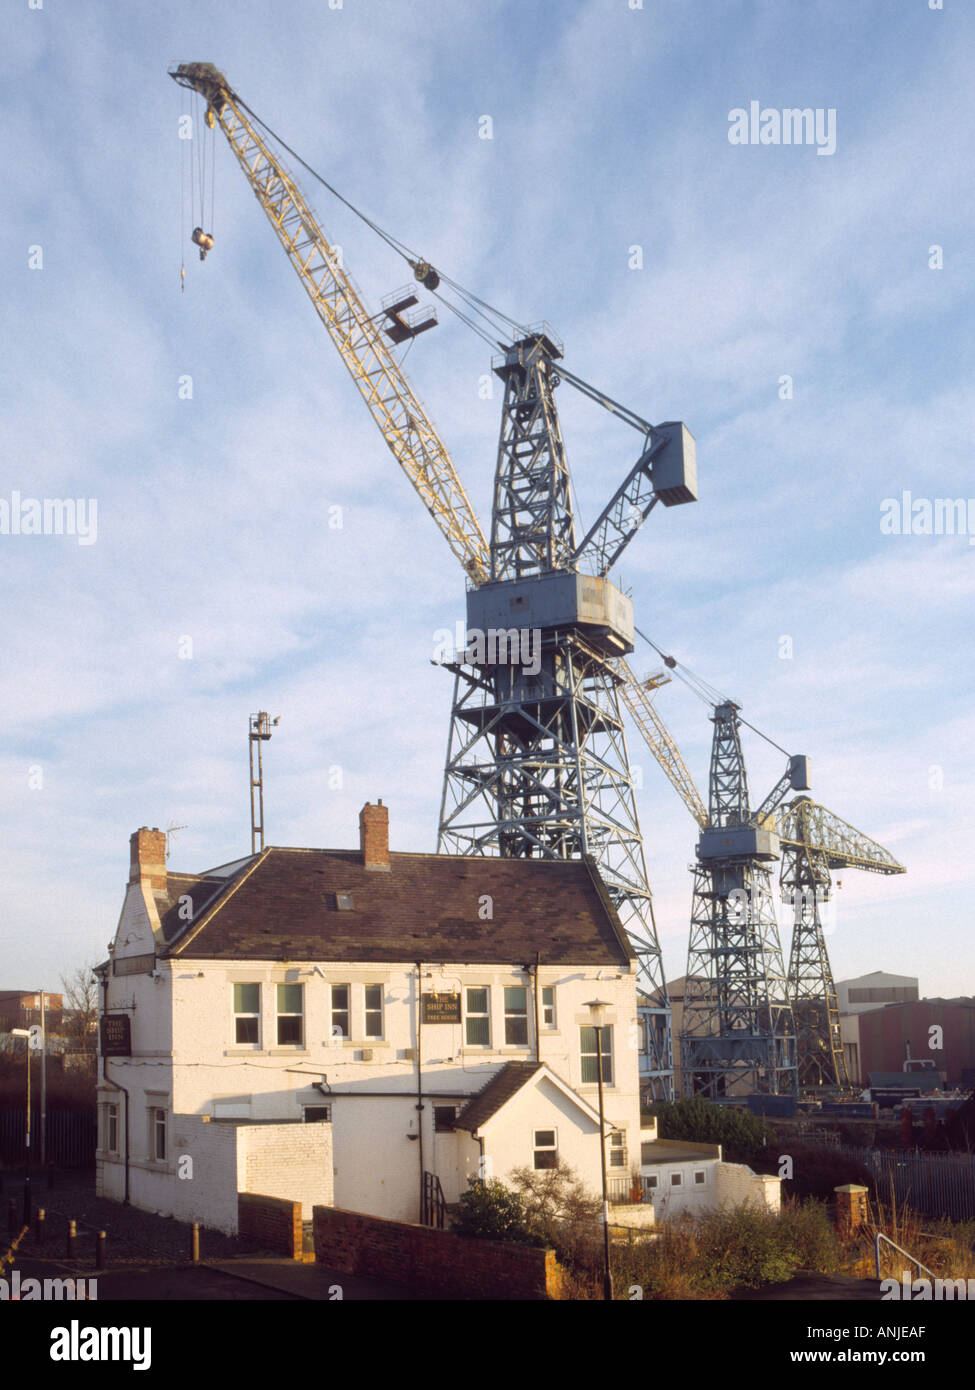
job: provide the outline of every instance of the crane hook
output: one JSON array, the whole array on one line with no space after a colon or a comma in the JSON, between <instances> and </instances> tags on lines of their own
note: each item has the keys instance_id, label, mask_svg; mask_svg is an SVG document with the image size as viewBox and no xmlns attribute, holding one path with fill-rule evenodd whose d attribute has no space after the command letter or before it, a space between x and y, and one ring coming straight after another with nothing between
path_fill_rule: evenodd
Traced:
<instances>
[{"instance_id":1,"label":"crane hook","mask_svg":"<svg viewBox=\"0 0 975 1390\"><path fill-rule=\"evenodd\" d=\"M204 232L201 227L196 227L193 231L191 240L200 247L200 260L204 262L208 251L212 250L214 243L212 235Z\"/></svg>"}]
</instances>

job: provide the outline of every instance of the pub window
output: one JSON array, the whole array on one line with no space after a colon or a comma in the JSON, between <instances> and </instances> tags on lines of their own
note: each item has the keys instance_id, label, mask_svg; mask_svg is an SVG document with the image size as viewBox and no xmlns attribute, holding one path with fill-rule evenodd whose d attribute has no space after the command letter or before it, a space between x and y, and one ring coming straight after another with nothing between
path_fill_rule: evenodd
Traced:
<instances>
[{"instance_id":1,"label":"pub window","mask_svg":"<svg viewBox=\"0 0 975 1390\"><path fill-rule=\"evenodd\" d=\"M489 987L476 987L466 989L466 1043L472 1046L490 1046Z\"/></svg>"},{"instance_id":2,"label":"pub window","mask_svg":"<svg viewBox=\"0 0 975 1390\"><path fill-rule=\"evenodd\" d=\"M277 1044L282 1045L301 1045L303 1041L303 986L299 984L278 984L276 988L277 1004Z\"/></svg>"},{"instance_id":3,"label":"pub window","mask_svg":"<svg viewBox=\"0 0 975 1390\"><path fill-rule=\"evenodd\" d=\"M612 1035L612 1026L604 1026L598 1029L590 1026L580 1028L581 1076L582 1084L597 1084L598 1078L599 1055L602 1060L602 1077L604 1085L613 1086Z\"/></svg>"},{"instance_id":4,"label":"pub window","mask_svg":"<svg viewBox=\"0 0 975 1390\"><path fill-rule=\"evenodd\" d=\"M260 983L234 983L233 994L235 1029L235 1043L240 1044L260 1044Z\"/></svg>"},{"instance_id":5,"label":"pub window","mask_svg":"<svg viewBox=\"0 0 975 1390\"><path fill-rule=\"evenodd\" d=\"M149 1129L150 1159L157 1161L164 1161L166 1157L166 1111L161 1108L150 1108L149 1113Z\"/></svg>"},{"instance_id":6,"label":"pub window","mask_svg":"<svg viewBox=\"0 0 975 1390\"><path fill-rule=\"evenodd\" d=\"M456 1106L450 1105L434 1106L434 1126L435 1132L453 1132L456 1116Z\"/></svg>"},{"instance_id":7,"label":"pub window","mask_svg":"<svg viewBox=\"0 0 975 1390\"><path fill-rule=\"evenodd\" d=\"M611 1167L627 1167L626 1131L617 1130L612 1132L610 1136L609 1163Z\"/></svg>"},{"instance_id":8,"label":"pub window","mask_svg":"<svg viewBox=\"0 0 975 1390\"><path fill-rule=\"evenodd\" d=\"M303 1121L306 1123L326 1122L331 1120L331 1105L311 1105L303 1107Z\"/></svg>"},{"instance_id":9,"label":"pub window","mask_svg":"<svg viewBox=\"0 0 975 1390\"><path fill-rule=\"evenodd\" d=\"M554 985L542 988L542 1025L546 1028L555 1028L556 1024L555 991Z\"/></svg>"},{"instance_id":10,"label":"pub window","mask_svg":"<svg viewBox=\"0 0 975 1390\"><path fill-rule=\"evenodd\" d=\"M367 984L364 988L365 1016L365 1037L370 1038L383 1038L383 986L379 984Z\"/></svg>"},{"instance_id":11,"label":"pub window","mask_svg":"<svg viewBox=\"0 0 975 1390\"><path fill-rule=\"evenodd\" d=\"M556 1130L535 1130L533 1136L533 1146L534 1150L533 1165L536 1170L552 1169L558 1167L557 1139Z\"/></svg>"},{"instance_id":12,"label":"pub window","mask_svg":"<svg viewBox=\"0 0 975 1390\"><path fill-rule=\"evenodd\" d=\"M331 989L331 1035L333 1039L346 1039L351 1036L350 1021L350 986L346 984L332 984Z\"/></svg>"},{"instance_id":13,"label":"pub window","mask_svg":"<svg viewBox=\"0 0 975 1390\"><path fill-rule=\"evenodd\" d=\"M505 1029L505 1043L509 1045L528 1045L527 989L523 986L504 988Z\"/></svg>"},{"instance_id":14,"label":"pub window","mask_svg":"<svg viewBox=\"0 0 975 1390\"><path fill-rule=\"evenodd\" d=\"M105 1107L105 1133L104 1146L107 1151L114 1153L118 1151L118 1104L109 1102Z\"/></svg>"}]
</instances>

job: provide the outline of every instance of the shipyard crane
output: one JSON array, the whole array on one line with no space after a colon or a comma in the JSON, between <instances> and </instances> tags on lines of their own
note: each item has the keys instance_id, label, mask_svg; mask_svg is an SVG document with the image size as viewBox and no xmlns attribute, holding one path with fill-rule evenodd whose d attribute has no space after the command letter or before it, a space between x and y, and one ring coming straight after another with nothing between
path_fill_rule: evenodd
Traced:
<instances>
[{"instance_id":1,"label":"shipyard crane","mask_svg":"<svg viewBox=\"0 0 975 1390\"><path fill-rule=\"evenodd\" d=\"M798 1090L795 1029L772 896L770 864L779 856L772 815L789 791L808 787L807 759L791 755L785 771L756 810L751 808L740 734L739 705L727 700L713 706L714 729L710 764L708 817L698 840L681 1036L681 1064L685 1092L717 1101L751 1093L781 1094Z\"/></svg>"},{"instance_id":2,"label":"shipyard crane","mask_svg":"<svg viewBox=\"0 0 975 1390\"><path fill-rule=\"evenodd\" d=\"M386 441L466 571L468 633L539 634L537 670L519 663L508 642L478 651L469 646L446 665L455 678L438 838L440 852L559 859L588 856L595 864L634 947L642 990L655 999L649 1040L651 1092L660 1099L672 1092L672 1058L667 993L621 717L630 674L618 661L634 650L633 602L606 576L659 501L668 508L697 498L695 442L683 422L650 423L573 374L562 364L563 347L548 325L518 326L491 366L505 386L488 544L448 454L389 347L429 326L403 319L400 310L415 300L398 295L373 318L292 175L272 148L273 135L211 63L186 63L170 73L176 82L202 95L209 127L219 127ZM639 433L639 455L591 528L578 540L554 390L564 381ZM416 280L435 293L442 276L427 261L406 255Z\"/></svg>"},{"instance_id":3,"label":"shipyard crane","mask_svg":"<svg viewBox=\"0 0 975 1390\"><path fill-rule=\"evenodd\" d=\"M831 897L833 869L853 868L888 875L899 874L907 871L886 849L807 797L798 797L776 812L776 827L782 854L780 881L783 901L793 906L793 930L788 979L788 992L796 1024L799 1083L802 1090L825 1087L849 1090L850 1079L841 1037L838 1003L823 931L821 905Z\"/></svg>"},{"instance_id":4,"label":"shipyard crane","mask_svg":"<svg viewBox=\"0 0 975 1390\"><path fill-rule=\"evenodd\" d=\"M742 915L751 902L755 916L749 948L760 958L763 938L770 943L775 987L782 999L782 959L777 936L769 937L769 922L774 923L768 874L760 866L781 854L780 884L782 900L793 906L794 922L785 996L793 1012L799 1089L848 1088L849 1082L841 1040L834 981L823 934L820 907L830 896L832 868L858 868L887 875L906 872L889 851L805 795L782 804L797 777L806 775L805 759L791 758L778 782L755 813L743 818L748 793L737 728L737 708L688 673L688 683L713 704L715 723L710 816L677 747L652 702L652 693L671 678L662 672L640 683L630 670L623 694L638 729L701 831L695 877L691 954L697 937L697 959L688 969L692 1013L684 1012L684 1045L691 1065L714 1044L693 1042L693 1031L708 1039L734 1022L741 1003L721 1021L721 998L733 988L720 977L741 969L741 950L748 942ZM733 823L751 825L756 834L737 845L761 854L759 865L736 859L722 865L721 858L734 844L728 829L715 838L715 807L730 802ZM725 909L719 887L728 887L727 868L758 875L758 899L743 883L730 886ZM729 1067L698 1090L727 1093L729 1082L743 1080ZM749 989L757 988L763 971L745 977ZM758 1012L763 1021L772 1017L765 1004ZM677 661L664 655L665 664L674 669Z\"/></svg>"}]
</instances>

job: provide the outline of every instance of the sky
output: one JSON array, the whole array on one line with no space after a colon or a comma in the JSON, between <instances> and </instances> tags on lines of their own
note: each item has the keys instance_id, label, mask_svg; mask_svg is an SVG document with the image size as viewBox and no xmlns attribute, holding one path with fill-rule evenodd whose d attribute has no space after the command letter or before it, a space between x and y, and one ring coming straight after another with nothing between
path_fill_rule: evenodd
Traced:
<instances>
[{"instance_id":1,"label":"sky","mask_svg":"<svg viewBox=\"0 0 975 1390\"><path fill-rule=\"evenodd\" d=\"M281 718L264 755L268 844L353 848L361 804L381 798L389 807L393 850L434 851L453 682L432 663L438 631L464 618L464 575L385 446L219 132L209 137L214 193L204 201L215 248L202 264L193 245L187 145L177 131L196 100L166 76L174 62L212 61L260 117L353 203L444 272L523 324L547 319L564 342L566 366L652 422L683 419L697 440L699 502L653 513L613 574L632 594L639 628L727 696L777 745L809 756L814 798L889 848L906 875L842 874L827 938L836 979L880 969L919 977L922 995L975 994L972 619L975 596L971 171L974 10L960 0L859 0L532 0L363 0L127 6L90 0L27 0L4 7L6 78L0 102L6 137L1 500L0 978L5 988L60 989L60 976L105 956L124 896L130 834L141 825L172 828L170 868L192 873L250 852L246 721L259 709ZM410 347L405 365L488 528L502 391L484 397L492 350L448 313ZM695 824L634 731L629 747L667 978L685 971ZM581 529L586 529L635 461L639 436L563 386L558 397ZM370 307L411 278L404 262L321 187L300 180ZM655 701L705 792L712 727L708 709L676 680ZM90 534L12 534L16 499L83 499ZM794 143L731 136L756 111L815 110L823 139ZM782 772L783 754L745 731L750 787L757 803ZM936 499L963 499L966 533L924 525ZM630 663L648 675L660 662L642 643Z\"/></svg>"}]
</instances>

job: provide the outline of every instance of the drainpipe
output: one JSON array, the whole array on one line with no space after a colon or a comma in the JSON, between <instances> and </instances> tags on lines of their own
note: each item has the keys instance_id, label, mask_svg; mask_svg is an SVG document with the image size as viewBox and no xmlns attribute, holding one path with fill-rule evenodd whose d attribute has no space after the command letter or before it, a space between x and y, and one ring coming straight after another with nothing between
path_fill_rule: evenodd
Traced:
<instances>
[{"instance_id":1,"label":"drainpipe","mask_svg":"<svg viewBox=\"0 0 975 1390\"><path fill-rule=\"evenodd\" d=\"M103 1054L102 1061L102 1070L103 1080L114 1087L117 1091L121 1091L125 1099L124 1110L124 1203L128 1205L130 1198L129 1137L129 1091L108 1075L107 1070L109 1058ZM108 1013L108 981L113 961L110 959L102 981L103 993L103 1013Z\"/></svg>"},{"instance_id":2,"label":"drainpipe","mask_svg":"<svg viewBox=\"0 0 975 1390\"><path fill-rule=\"evenodd\" d=\"M540 1063L540 1038L539 995L538 974L540 962L540 952L536 950L536 959L532 977L533 987L534 1013L536 1048L536 1061Z\"/></svg>"}]
</instances>

